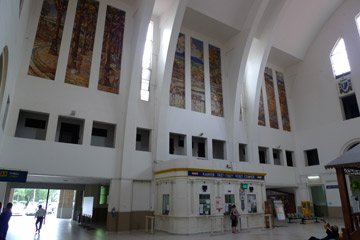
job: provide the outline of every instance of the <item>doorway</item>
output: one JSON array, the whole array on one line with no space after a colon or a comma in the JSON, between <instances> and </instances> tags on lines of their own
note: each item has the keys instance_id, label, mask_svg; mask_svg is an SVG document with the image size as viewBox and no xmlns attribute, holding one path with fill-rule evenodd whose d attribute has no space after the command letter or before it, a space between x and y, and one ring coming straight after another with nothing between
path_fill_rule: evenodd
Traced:
<instances>
[{"instance_id":1,"label":"doorway","mask_svg":"<svg viewBox=\"0 0 360 240\"><path fill-rule=\"evenodd\" d=\"M327 203L325 190L323 185L318 185L320 186L312 186L310 187L313 205L314 211L314 215L318 217L323 217L328 216L328 208Z\"/></svg>"}]
</instances>

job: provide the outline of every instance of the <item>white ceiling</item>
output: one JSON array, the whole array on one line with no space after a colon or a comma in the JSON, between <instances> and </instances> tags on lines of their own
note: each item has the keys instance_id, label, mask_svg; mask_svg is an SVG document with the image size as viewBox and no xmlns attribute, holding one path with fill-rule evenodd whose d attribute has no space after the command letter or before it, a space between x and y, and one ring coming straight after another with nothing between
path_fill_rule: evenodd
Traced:
<instances>
[{"instance_id":1,"label":"white ceiling","mask_svg":"<svg viewBox=\"0 0 360 240\"><path fill-rule=\"evenodd\" d=\"M272 58L279 57L276 62L282 62L288 65L287 60L292 63L303 59L309 47L325 23L333 13L345 0L287 0L276 27L276 36L273 43ZM225 41L243 29L251 7L254 1L250 0L189 0L187 9L184 16L183 22L183 26L220 41ZM165 12L174 3L173 0L156 0L154 11L158 16ZM274 2L280 0L269 0Z\"/></svg>"},{"instance_id":2,"label":"white ceiling","mask_svg":"<svg viewBox=\"0 0 360 240\"><path fill-rule=\"evenodd\" d=\"M303 59L310 45L314 40L320 30L333 13L345 0L288 0L284 10L284 13L277 26L277 33L273 46L291 55L300 59Z\"/></svg>"}]
</instances>

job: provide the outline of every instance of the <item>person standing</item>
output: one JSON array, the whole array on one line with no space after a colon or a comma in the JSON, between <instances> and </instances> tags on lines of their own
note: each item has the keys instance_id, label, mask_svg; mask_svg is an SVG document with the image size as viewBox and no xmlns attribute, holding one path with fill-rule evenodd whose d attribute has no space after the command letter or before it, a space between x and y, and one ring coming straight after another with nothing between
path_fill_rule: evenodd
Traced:
<instances>
[{"instance_id":1,"label":"person standing","mask_svg":"<svg viewBox=\"0 0 360 240\"><path fill-rule=\"evenodd\" d=\"M234 204L231 208L230 214L231 224L232 229L232 233L236 233L236 228L238 224L238 218L239 214L237 210L235 205Z\"/></svg>"},{"instance_id":2,"label":"person standing","mask_svg":"<svg viewBox=\"0 0 360 240\"><path fill-rule=\"evenodd\" d=\"M0 215L0 240L5 240L6 238L7 233L9 225L8 224L10 219L12 215L12 214L11 210L13 205L10 201L6 206L2 213Z\"/></svg>"},{"instance_id":3,"label":"person standing","mask_svg":"<svg viewBox=\"0 0 360 240\"><path fill-rule=\"evenodd\" d=\"M40 232L44 218L45 218L46 212L42 207L42 205L40 205L39 204L38 209L35 214L36 221L35 225L36 227L36 231L34 231L40 233Z\"/></svg>"}]
</instances>

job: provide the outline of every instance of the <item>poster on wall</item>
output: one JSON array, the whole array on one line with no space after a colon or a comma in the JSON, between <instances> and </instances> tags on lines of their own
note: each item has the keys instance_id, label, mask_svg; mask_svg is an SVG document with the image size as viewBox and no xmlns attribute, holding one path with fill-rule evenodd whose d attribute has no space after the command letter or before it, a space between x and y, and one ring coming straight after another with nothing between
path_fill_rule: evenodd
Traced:
<instances>
[{"instance_id":1,"label":"poster on wall","mask_svg":"<svg viewBox=\"0 0 360 240\"><path fill-rule=\"evenodd\" d=\"M85 197L83 198L82 211L82 215L84 216L89 217L91 218L93 214L93 207L94 201L94 197Z\"/></svg>"},{"instance_id":2,"label":"poster on wall","mask_svg":"<svg viewBox=\"0 0 360 240\"><path fill-rule=\"evenodd\" d=\"M102 51L101 57L99 78L98 85L98 90L118 94L119 92L119 88L121 72L121 64L122 58L123 42L125 23L125 12L119 9L109 6L107 6L105 25L104 31Z\"/></svg>"},{"instance_id":3,"label":"poster on wall","mask_svg":"<svg viewBox=\"0 0 360 240\"><path fill-rule=\"evenodd\" d=\"M256 194L247 194L247 205L248 213L257 213L257 207Z\"/></svg>"},{"instance_id":4,"label":"poster on wall","mask_svg":"<svg viewBox=\"0 0 360 240\"><path fill-rule=\"evenodd\" d=\"M67 10L68 0L44 0L38 25L28 71L28 74L33 76L47 79L54 80L58 61L60 46L62 38L63 28Z\"/></svg>"},{"instance_id":5,"label":"poster on wall","mask_svg":"<svg viewBox=\"0 0 360 240\"><path fill-rule=\"evenodd\" d=\"M285 220L285 215L284 208L283 204L281 200L275 200L273 201L276 214L278 220L280 221Z\"/></svg>"},{"instance_id":6,"label":"poster on wall","mask_svg":"<svg viewBox=\"0 0 360 240\"><path fill-rule=\"evenodd\" d=\"M181 33L179 33L175 55L173 66L171 82L170 89L170 93L169 102L170 106L172 106L180 108L185 108L185 35Z\"/></svg>"},{"instance_id":7,"label":"poster on wall","mask_svg":"<svg viewBox=\"0 0 360 240\"><path fill-rule=\"evenodd\" d=\"M96 26L99 6L99 2L92 0L79 0L77 5L72 36L68 61L65 79L65 83L73 84L79 86L88 87L89 83L91 65Z\"/></svg>"}]
</instances>

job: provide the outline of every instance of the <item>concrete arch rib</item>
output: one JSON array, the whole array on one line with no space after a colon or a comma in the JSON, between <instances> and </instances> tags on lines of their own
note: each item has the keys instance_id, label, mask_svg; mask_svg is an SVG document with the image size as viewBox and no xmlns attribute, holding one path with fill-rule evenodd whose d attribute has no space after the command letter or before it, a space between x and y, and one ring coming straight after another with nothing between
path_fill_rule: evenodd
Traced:
<instances>
[{"instance_id":1,"label":"concrete arch rib","mask_svg":"<svg viewBox=\"0 0 360 240\"><path fill-rule=\"evenodd\" d=\"M242 61L246 64L244 69L239 76L239 79L242 78L244 82L242 83L238 80L238 87L243 86L243 88L236 92L239 95L242 89L243 98L243 103L245 107L244 120L246 124L247 134L247 140L249 147L249 153L253 154L257 152L255 144L257 141L257 133L256 135L258 108L260 91L263 77L263 73L272 44L273 39L276 33L276 25L281 16L287 2L286 0L280 1L264 1L259 7L259 16L263 15L260 20L258 17L254 23L251 36L249 36L250 46L246 61ZM254 156L248 156L250 160L256 157Z\"/></svg>"},{"instance_id":2,"label":"concrete arch rib","mask_svg":"<svg viewBox=\"0 0 360 240\"><path fill-rule=\"evenodd\" d=\"M171 80L172 67L173 63L178 36L187 4L188 0L173 0L173 3L168 11L164 15L160 17L160 48L159 52L156 82L157 87L157 91L155 95L155 124L152 138L155 143L153 154L153 160L164 160L165 158L164 146L168 146L168 138L158 137L159 136L166 136L167 128L167 112L169 95L169 91Z\"/></svg>"},{"instance_id":3,"label":"concrete arch rib","mask_svg":"<svg viewBox=\"0 0 360 240\"><path fill-rule=\"evenodd\" d=\"M229 64L232 68L228 69L230 79L235 79L231 83L229 90L230 96L235 96L228 100L229 111L225 111L229 114L226 116L227 124L227 134L233 145L229 147L228 151L233 152L233 156L238 156L238 152L237 143L242 140L246 142L246 135L242 134L243 130L240 126L239 122L240 118L240 111L243 92L244 76L246 65L249 58L249 54L251 47L252 40L255 38L255 34L259 23L269 1L255 0L250 10L243 29L239 34L229 41L228 45L231 53L227 56ZM239 139L241 135L244 139Z\"/></svg>"}]
</instances>

